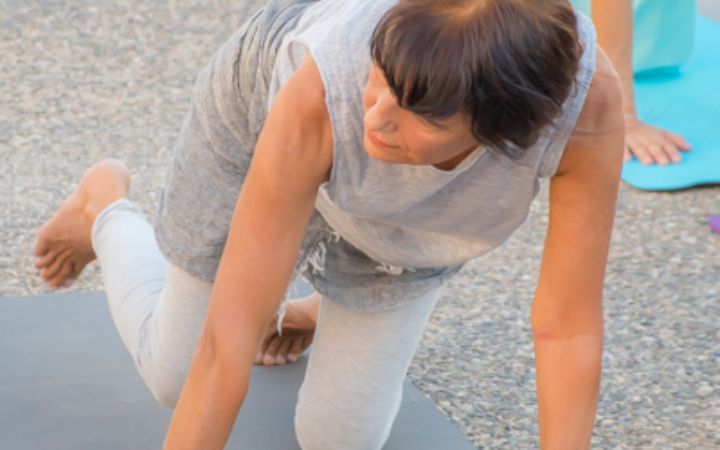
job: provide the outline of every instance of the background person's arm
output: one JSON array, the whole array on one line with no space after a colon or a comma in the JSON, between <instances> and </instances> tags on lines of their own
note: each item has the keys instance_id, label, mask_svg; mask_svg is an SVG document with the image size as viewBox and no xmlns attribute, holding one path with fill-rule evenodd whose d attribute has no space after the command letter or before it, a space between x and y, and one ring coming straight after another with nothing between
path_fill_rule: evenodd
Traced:
<instances>
[{"instance_id":1,"label":"background person's arm","mask_svg":"<svg viewBox=\"0 0 720 450\"><path fill-rule=\"evenodd\" d=\"M690 150L690 146L682 136L644 123L638 118L635 103L633 80L633 0L592 0L592 16L597 32L599 45L604 49L617 71L621 81L626 133L625 160L629 160L633 154L644 164L658 163L663 165L680 161L680 151Z\"/></svg>"},{"instance_id":2,"label":"background person's arm","mask_svg":"<svg viewBox=\"0 0 720 450\"><path fill-rule=\"evenodd\" d=\"M238 413L247 393L253 361L262 342L267 325L272 319L289 282L312 211L319 185L324 181L332 160L332 141L320 77L312 60L308 59L279 93L259 138L254 156L234 211L228 238L213 287L208 314L191 366L173 415L164 444L166 450L194 449L201 450L223 449Z\"/></svg>"},{"instance_id":3,"label":"background person's arm","mask_svg":"<svg viewBox=\"0 0 720 450\"><path fill-rule=\"evenodd\" d=\"M576 128L583 131L570 138L557 172L550 183L550 214L538 285L532 307L531 322L535 346L537 391L541 448L551 450L575 450L588 449L595 418L600 385L603 342L603 309L602 304L604 277L622 162L624 139L620 88L606 56L598 51L598 71L593 81Z\"/></svg>"}]
</instances>

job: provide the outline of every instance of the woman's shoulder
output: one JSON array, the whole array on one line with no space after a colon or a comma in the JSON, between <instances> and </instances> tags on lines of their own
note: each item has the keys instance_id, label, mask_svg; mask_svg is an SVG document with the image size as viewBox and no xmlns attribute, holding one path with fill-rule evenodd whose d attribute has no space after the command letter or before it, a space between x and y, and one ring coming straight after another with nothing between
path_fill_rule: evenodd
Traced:
<instances>
[{"instance_id":1,"label":"woman's shoulder","mask_svg":"<svg viewBox=\"0 0 720 450\"><path fill-rule=\"evenodd\" d=\"M317 65L311 54L306 54L303 62L300 66L290 77L281 88L284 93L283 97L280 101L287 102L293 102L300 111L304 113L302 119L310 118L317 119L327 115L327 110L324 99L325 97L325 87Z\"/></svg>"},{"instance_id":2,"label":"woman's shoulder","mask_svg":"<svg viewBox=\"0 0 720 450\"><path fill-rule=\"evenodd\" d=\"M301 65L281 88L271 108L270 114L283 116L283 129L277 131L293 135L298 134L303 136L298 142L313 142L312 148L302 149L292 149L311 153L312 159L330 163L332 159L332 128L330 118L325 100L325 88L318 68L312 56L308 54Z\"/></svg>"},{"instance_id":3,"label":"woman's shoulder","mask_svg":"<svg viewBox=\"0 0 720 450\"><path fill-rule=\"evenodd\" d=\"M590 83L584 103L575 126L574 134L585 132L598 133L605 132L617 128L617 124L623 124L622 109L622 94L618 75L608 57L602 49L598 48L595 58L595 71Z\"/></svg>"},{"instance_id":4,"label":"woman's shoulder","mask_svg":"<svg viewBox=\"0 0 720 450\"><path fill-rule=\"evenodd\" d=\"M556 175L572 172L574 167L587 166L587 161L612 161L622 157L624 137L624 122L622 104L622 96L618 76L604 51L598 48L596 59L596 69L589 86L587 94L577 121L568 141L557 171Z\"/></svg>"}]
</instances>

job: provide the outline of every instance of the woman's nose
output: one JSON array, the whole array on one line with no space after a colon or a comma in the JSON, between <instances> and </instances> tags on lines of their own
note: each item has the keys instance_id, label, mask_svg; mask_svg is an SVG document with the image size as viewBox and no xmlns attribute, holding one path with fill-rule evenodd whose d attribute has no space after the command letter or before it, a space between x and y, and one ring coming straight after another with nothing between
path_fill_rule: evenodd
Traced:
<instances>
[{"instance_id":1,"label":"woman's nose","mask_svg":"<svg viewBox=\"0 0 720 450\"><path fill-rule=\"evenodd\" d=\"M365 124L372 132L393 132L396 126L394 116L397 105L394 97L389 89L385 89L376 97L376 101L368 110L365 116Z\"/></svg>"}]
</instances>

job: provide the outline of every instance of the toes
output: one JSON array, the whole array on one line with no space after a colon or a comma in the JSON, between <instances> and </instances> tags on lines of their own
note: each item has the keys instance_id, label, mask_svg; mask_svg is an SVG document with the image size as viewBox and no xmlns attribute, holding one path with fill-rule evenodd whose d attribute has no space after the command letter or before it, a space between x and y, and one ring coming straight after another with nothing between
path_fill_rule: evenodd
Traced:
<instances>
[{"instance_id":1,"label":"toes","mask_svg":"<svg viewBox=\"0 0 720 450\"><path fill-rule=\"evenodd\" d=\"M56 253L52 263L46 265L44 269L40 273L41 276L46 282L54 278L63 266L63 263L67 257L68 253L67 249L60 252Z\"/></svg>"},{"instance_id":2,"label":"toes","mask_svg":"<svg viewBox=\"0 0 720 450\"><path fill-rule=\"evenodd\" d=\"M69 288L75 282L77 278L75 277L68 277L68 278L64 280L64 281L60 287L63 288Z\"/></svg>"},{"instance_id":3,"label":"toes","mask_svg":"<svg viewBox=\"0 0 720 450\"><path fill-rule=\"evenodd\" d=\"M68 277L71 272L73 266L71 262L67 261L62 267L57 275L48 283L52 288L57 289L63 287L64 283Z\"/></svg>"},{"instance_id":4,"label":"toes","mask_svg":"<svg viewBox=\"0 0 720 450\"><path fill-rule=\"evenodd\" d=\"M46 255L50 249L50 240L45 237L45 233L42 228L38 233L36 242L34 246L34 254L39 257Z\"/></svg>"},{"instance_id":5,"label":"toes","mask_svg":"<svg viewBox=\"0 0 720 450\"><path fill-rule=\"evenodd\" d=\"M57 256L57 252L49 252L41 256L35 258L34 262L34 266L39 270L44 268L50 265L54 261Z\"/></svg>"},{"instance_id":6,"label":"toes","mask_svg":"<svg viewBox=\"0 0 720 450\"><path fill-rule=\"evenodd\" d=\"M35 263L35 267L40 270L46 268L48 268L40 273L42 277L52 288L69 287L75 279L77 279L84 266L89 262L82 258L79 258L74 255L69 255L63 262L62 258L58 258L58 253L54 252L43 257L36 258ZM52 271L48 266L57 260L59 267L59 273L54 274L58 266L53 266Z\"/></svg>"},{"instance_id":7,"label":"toes","mask_svg":"<svg viewBox=\"0 0 720 450\"><path fill-rule=\"evenodd\" d=\"M71 269L68 275L69 278L74 279L78 278L83 269L88 262L89 261L71 259L69 262Z\"/></svg>"},{"instance_id":8,"label":"toes","mask_svg":"<svg viewBox=\"0 0 720 450\"><path fill-rule=\"evenodd\" d=\"M67 276L71 278L77 278L80 274L84 268L91 260L80 255L74 255L69 258L67 263L70 267L70 270Z\"/></svg>"},{"instance_id":9,"label":"toes","mask_svg":"<svg viewBox=\"0 0 720 450\"><path fill-rule=\"evenodd\" d=\"M35 245L34 253L35 255L34 264L37 269L45 268L51 265L62 252L67 250L67 248L62 248L56 244L54 249L50 239L39 237Z\"/></svg>"},{"instance_id":10,"label":"toes","mask_svg":"<svg viewBox=\"0 0 720 450\"><path fill-rule=\"evenodd\" d=\"M72 249L66 249L56 254L57 255L53 262L43 270L41 272L41 277L46 281L53 279L60 271L63 267L65 262L69 255Z\"/></svg>"}]
</instances>

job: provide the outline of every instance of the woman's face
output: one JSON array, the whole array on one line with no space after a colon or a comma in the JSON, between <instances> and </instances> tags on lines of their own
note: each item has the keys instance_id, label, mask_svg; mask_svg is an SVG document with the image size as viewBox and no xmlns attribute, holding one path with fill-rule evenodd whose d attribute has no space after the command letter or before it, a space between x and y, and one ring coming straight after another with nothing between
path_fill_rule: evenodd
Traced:
<instances>
[{"instance_id":1,"label":"woman's face","mask_svg":"<svg viewBox=\"0 0 720 450\"><path fill-rule=\"evenodd\" d=\"M364 146L367 152L372 158L390 163L425 165L434 165L444 169L453 167L480 145L470 131L470 122L466 116L458 113L451 117L432 124L416 114L401 108L389 87L381 69L373 62L363 96L364 112Z\"/></svg>"}]
</instances>

